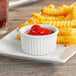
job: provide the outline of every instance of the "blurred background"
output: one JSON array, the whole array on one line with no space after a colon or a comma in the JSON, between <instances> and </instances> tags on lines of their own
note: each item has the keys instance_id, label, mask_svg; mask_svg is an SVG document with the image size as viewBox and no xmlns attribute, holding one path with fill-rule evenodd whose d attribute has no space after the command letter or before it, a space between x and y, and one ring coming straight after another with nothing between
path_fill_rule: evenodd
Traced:
<instances>
[{"instance_id":1,"label":"blurred background","mask_svg":"<svg viewBox=\"0 0 76 76\"><path fill-rule=\"evenodd\" d=\"M9 0L9 8L11 9L20 7L33 4L39 2L43 0Z\"/></svg>"},{"instance_id":2,"label":"blurred background","mask_svg":"<svg viewBox=\"0 0 76 76\"><path fill-rule=\"evenodd\" d=\"M55 6L59 6L63 4L67 4L70 5L71 3L76 1L76 0L9 0L9 3L10 9L20 7L24 6L29 5L40 2L40 1L44 2L44 1L48 3L48 4L52 3L50 4L55 4ZM44 5L44 4L43 3L43 5Z\"/></svg>"}]
</instances>

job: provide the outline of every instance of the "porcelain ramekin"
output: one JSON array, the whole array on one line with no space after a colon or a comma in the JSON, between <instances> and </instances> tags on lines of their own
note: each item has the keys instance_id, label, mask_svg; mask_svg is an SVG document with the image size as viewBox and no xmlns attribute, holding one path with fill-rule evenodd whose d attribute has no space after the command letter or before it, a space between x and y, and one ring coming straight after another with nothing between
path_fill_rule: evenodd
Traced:
<instances>
[{"instance_id":1,"label":"porcelain ramekin","mask_svg":"<svg viewBox=\"0 0 76 76\"><path fill-rule=\"evenodd\" d=\"M21 41L22 49L24 52L24 53L32 55L46 55L51 53L55 51L56 47L56 43L58 31L59 30L55 27L47 25L45 25L37 24L40 25L42 27L47 28L54 31L54 33L47 35L39 36L29 35L25 33L26 31L30 30L33 25L30 25L22 27L19 31L21 36Z\"/></svg>"}]
</instances>

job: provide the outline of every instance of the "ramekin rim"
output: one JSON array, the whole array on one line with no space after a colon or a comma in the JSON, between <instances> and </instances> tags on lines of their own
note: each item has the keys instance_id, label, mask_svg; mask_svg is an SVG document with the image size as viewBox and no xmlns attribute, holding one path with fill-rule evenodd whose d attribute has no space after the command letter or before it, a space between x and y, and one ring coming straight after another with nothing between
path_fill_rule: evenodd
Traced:
<instances>
[{"instance_id":1,"label":"ramekin rim","mask_svg":"<svg viewBox=\"0 0 76 76\"><path fill-rule=\"evenodd\" d=\"M37 35L29 35L21 32L21 29L25 28L26 26L25 26L20 29L19 30L20 35L21 35L29 37L40 38L49 37L55 35L59 32L58 28L55 27L50 25L40 24L36 24L39 25L44 25L42 26L46 25L44 26L49 26L55 29L56 31L54 33L47 35L35 36ZM34 25L34 24L30 25L27 26L30 26L30 27Z\"/></svg>"}]
</instances>

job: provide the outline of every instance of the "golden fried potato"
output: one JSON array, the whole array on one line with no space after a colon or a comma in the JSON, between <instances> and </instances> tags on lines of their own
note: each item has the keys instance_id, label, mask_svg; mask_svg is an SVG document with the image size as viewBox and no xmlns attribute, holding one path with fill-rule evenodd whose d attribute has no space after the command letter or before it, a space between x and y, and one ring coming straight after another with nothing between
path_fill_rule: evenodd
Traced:
<instances>
[{"instance_id":1,"label":"golden fried potato","mask_svg":"<svg viewBox=\"0 0 76 76\"><path fill-rule=\"evenodd\" d=\"M25 24L21 24L19 27L19 29L27 25L30 25L30 23L23 23Z\"/></svg>"},{"instance_id":2,"label":"golden fried potato","mask_svg":"<svg viewBox=\"0 0 76 76\"><path fill-rule=\"evenodd\" d=\"M21 38L20 34L17 34L17 38L16 36L17 40L21 40Z\"/></svg>"},{"instance_id":3,"label":"golden fried potato","mask_svg":"<svg viewBox=\"0 0 76 76\"><path fill-rule=\"evenodd\" d=\"M72 16L72 10L70 13L69 12L67 16L66 14L66 18L65 16L64 20L72 20L73 19Z\"/></svg>"},{"instance_id":4,"label":"golden fried potato","mask_svg":"<svg viewBox=\"0 0 76 76\"><path fill-rule=\"evenodd\" d=\"M52 4L51 4L47 7L50 8L55 9L55 6Z\"/></svg>"},{"instance_id":5,"label":"golden fried potato","mask_svg":"<svg viewBox=\"0 0 76 76\"><path fill-rule=\"evenodd\" d=\"M32 21L32 23L39 24L45 24L57 27L58 28L64 28L75 27L76 25L76 20L72 20L64 21L46 21L34 20L30 20L30 24Z\"/></svg>"},{"instance_id":6,"label":"golden fried potato","mask_svg":"<svg viewBox=\"0 0 76 76\"><path fill-rule=\"evenodd\" d=\"M64 46L67 47L71 45L71 43L64 43Z\"/></svg>"},{"instance_id":7,"label":"golden fried potato","mask_svg":"<svg viewBox=\"0 0 76 76\"><path fill-rule=\"evenodd\" d=\"M42 9L41 13L44 14L51 15L52 16L56 16L67 15L72 9L72 7L62 7L55 9L50 8L46 7L42 8Z\"/></svg>"},{"instance_id":8,"label":"golden fried potato","mask_svg":"<svg viewBox=\"0 0 76 76\"><path fill-rule=\"evenodd\" d=\"M60 44L62 43L63 45L65 43L76 44L76 36L57 36L57 43Z\"/></svg>"},{"instance_id":9,"label":"golden fried potato","mask_svg":"<svg viewBox=\"0 0 76 76\"><path fill-rule=\"evenodd\" d=\"M59 31L58 36L76 36L76 28L59 28Z\"/></svg>"},{"instance_id":10,"label":"golden fried potato","mask_svg":"<svg viewBox=\"0 0 76 76\"><path fill-rule=\"evenodd\" d=\"M59 21L64 20L64 16L56 16L58 17L52 16L44 16L40 14L36 13L33 13L32 15L33 19L44 21L56 21L61 20Z\"/></svg>"},{"instance_id":11,"label":"golden fried potato","mask_svg":"<svg viewBox=\"0 0 76 76\"><path fill-rule=\"evenodd\" d=\"M76 3L71 4L73 5L72 15L73 19L76 19Z\"/></svg>"}]
</instances>

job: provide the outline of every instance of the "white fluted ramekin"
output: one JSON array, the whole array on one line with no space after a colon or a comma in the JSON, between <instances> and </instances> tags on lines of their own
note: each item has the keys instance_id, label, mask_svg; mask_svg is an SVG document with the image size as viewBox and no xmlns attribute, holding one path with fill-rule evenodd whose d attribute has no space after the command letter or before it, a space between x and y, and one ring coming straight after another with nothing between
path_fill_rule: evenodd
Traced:
<instances>
[{"instance_id":1,"label":"white fluted ramekin","mask_svg":"<svg viewBox=\"0 0 76 76\"><path fill-rule=\"evenodd\" d=\"M58 31L59 30L55 27L47 25L45 25L37 24L40 25L42 27L47 28L55 32L53 33L48 35L44 35L40 36L29 35L25 33L26 31L30 30L33 25L30 25L22 27L19 31L21 36L21 42L22 48L24 52L24 53L32 55L44 55L49 54L55 51L56 47L56 43Z\"/></svg>"}]
</instances>

